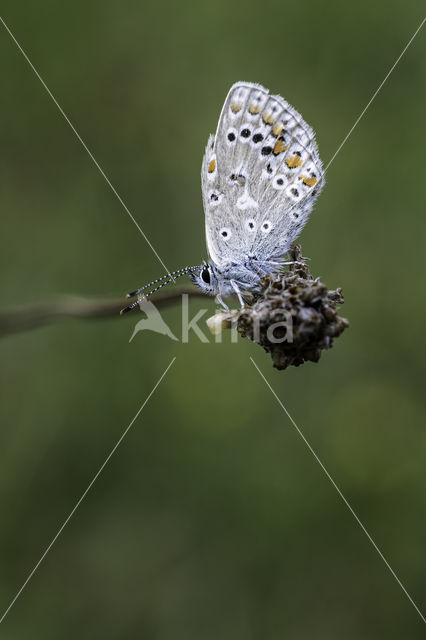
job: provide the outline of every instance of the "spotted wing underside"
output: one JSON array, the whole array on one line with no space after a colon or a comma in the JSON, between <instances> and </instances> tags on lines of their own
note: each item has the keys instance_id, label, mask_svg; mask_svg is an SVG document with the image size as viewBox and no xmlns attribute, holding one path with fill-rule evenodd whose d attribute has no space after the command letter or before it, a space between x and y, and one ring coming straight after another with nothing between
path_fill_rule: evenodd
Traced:
<instances>
[{"instance_id":1,"label":"spotted wing underside","mask_svg":"<svg viewBox=\"0 0 426 640\"><path fill-rule=\"evenodd\" d=\"M300 115L281 96L272 96L260 85L239 81L231 87L221 113L216 134L209 137L202 165L202 182L203 200L206 219L206 238L210 258L219 266L230 261L241 262L254 255L261 260L276 259L284 255L305 224L324 182L322 167L312 129L306 124Z\"/></svg>"}]
</instances>

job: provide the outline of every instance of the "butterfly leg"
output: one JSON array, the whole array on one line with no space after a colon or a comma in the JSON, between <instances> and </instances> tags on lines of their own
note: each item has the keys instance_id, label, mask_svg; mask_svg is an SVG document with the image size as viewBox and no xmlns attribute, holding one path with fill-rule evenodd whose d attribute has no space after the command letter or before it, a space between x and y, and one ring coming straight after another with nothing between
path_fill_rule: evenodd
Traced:
<instances>
[{"instance_id":1,"label":"butterfly leg","mask_svg":"<svg viewBox=\"0 0 426 640\"><path fill-rule=\"evenodd\" d=\"M252 266L255 271L256 271L257 275L262 276L265 274L261 267L258 265L261 264L263 264L258 261L254 262L252 262ZM257 263L255 262L259 262L259 264L255 264Z\"/></svg>"},{"instance_id":2,"label":"butterfly leg","mask_svg":"<svg viewBox=\"0 0 426 640\"><path fill-rule=\"evenodd\" d=\"M266 261L260 261L258 260L256 261L258 264L269 265L277 266L282 267L280 266L297 265L306 266L304 262L300 261L294 261L280 262L268 260Z\"/></svg>"},{"instance_id":3,"label":"butterfly leg","mask_svg":"<svg viewBox=\"0 0 426 640\"><path fill-rule=\"evenodd\" d=\"M296 265L305 266L307 265L303 262L299 261L295 260L297 261L293 261L285 262L281 263L282 266L292 265Z\"/></svg>"},{"instance_id":4,"label":"butterfly leg","mask_svg":"<svg viewBox=\"0 0 426 640\"><path fill-rule=\"evenodd\" d=\"M221 306L227 311L229 312L230 311L229 307L225 304L220 295L221 294L217 294L216 297L216 299Z\"/></svg>"},{"instance_id":5,"label":"butterfly leg","mask_svg":"<svg viewBox=\"0 0 426 640\"><path fill-rule=\"evenodd\" d=\"M231 279L230 282L231 285L237 295L239 301L242 309L246 308L239 288L236 282L236 281Z\"/></svg>"}]
</instances>

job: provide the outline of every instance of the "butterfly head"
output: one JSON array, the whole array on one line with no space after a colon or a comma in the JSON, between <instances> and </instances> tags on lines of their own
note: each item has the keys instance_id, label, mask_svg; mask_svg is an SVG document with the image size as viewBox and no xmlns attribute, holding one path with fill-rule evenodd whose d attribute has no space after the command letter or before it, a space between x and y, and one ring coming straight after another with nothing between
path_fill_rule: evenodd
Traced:
<instances>
[{"instance_id":1,"label":"butterfly head","mask_svg":"<svg viewBox=\"0 0 426 640\"><path fill-rule=\"evenodd\" d=\"M218 279L215 268L211 263L205 262L195 271L190 271L189 275L193 283L206 293L212 295L218 294Z\"/></svg>"}]
</instances>

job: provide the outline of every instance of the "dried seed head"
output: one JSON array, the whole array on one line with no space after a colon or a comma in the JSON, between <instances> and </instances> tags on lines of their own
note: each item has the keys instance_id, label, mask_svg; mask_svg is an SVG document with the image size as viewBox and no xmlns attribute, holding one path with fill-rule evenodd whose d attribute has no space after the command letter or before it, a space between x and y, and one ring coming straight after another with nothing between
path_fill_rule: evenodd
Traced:
<instances>
[{"instance_id":1,"label":"dried seed head","mask_svg":"<svg viewBox=\"0 0 426 640\"><path fill-rule=\"evenodd\" d=\"M240 334L261 345L271 356L275 368L282 370L291 365L298 366L306 361L318 362L323 350L331 348L334 340L349 326L348 320L339 316L337 312L337 306L343 304L344 300L341 289L330 290L317 278L312 277L302 255L300 246L292 246L289 252L289 260L293 261L288 270L278 274L264 276L261 280L259 292L255 294L253 305L236 312L218 314L208 321L210 328L215 333L236 323L237 329Z\"/></svg>"}]
</instances>

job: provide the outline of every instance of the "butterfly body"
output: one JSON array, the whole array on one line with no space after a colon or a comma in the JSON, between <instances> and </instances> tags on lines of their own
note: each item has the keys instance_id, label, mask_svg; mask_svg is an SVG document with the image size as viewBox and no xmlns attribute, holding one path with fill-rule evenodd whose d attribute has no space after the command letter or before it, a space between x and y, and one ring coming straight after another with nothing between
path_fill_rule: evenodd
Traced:
<instances>
[{"instance_id":1,"label":"butterfly body","mask_svg":"<svg viewBox=\"0 0 426 640\"><path fill-rule=\"evenodd\" d=\"M262 264L254 257L249 257L242 263L231 262L218 266L212 261L204 263L198 272L190 272L190 276L193 282L207 294L217 296L222 305L226 307L221 298L225 296L256 290L261 276L275 270L275 265L270 265Z\"/></svg>"},{"instance_id":2,"label":"butterfly body","mask_svg":"<svg viewBox=\"0 0 426 640\"><path fill-rule=\"evenodd\" d=\"M324 176L313 131L294 108L279 96L272 95L261 85L245 82L238 82L231 87L224 103L215 135L209 137L203 160L201 173L207 247L210 260L199 267L189 267L174 273L188 273L195 284L208 294L215 295L223 305L222 296L236 294L243 305L242 293L256 289L262 275L276 271L282 266L283 257L305 224L324 183ZM170 281L164 275L161 286ZM145 287L132 293L138 295Z\"/></svg>"}]
</instances>

